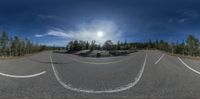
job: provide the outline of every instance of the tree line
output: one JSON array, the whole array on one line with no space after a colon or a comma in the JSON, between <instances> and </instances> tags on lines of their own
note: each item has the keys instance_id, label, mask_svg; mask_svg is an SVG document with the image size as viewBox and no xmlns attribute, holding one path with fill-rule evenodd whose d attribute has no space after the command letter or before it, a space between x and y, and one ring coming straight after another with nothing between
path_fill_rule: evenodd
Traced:
<instances>
[{"instance_id":1,"label":"tree line","mask_svg":"<svg viewBox=\"0 0 200 99\"><path fill-rule=\"evenodd\" d=\"M183 42L169 42L162 40L156 40L154 41L150 40L147 42L135 42L119 41L117 43L113 43L113 41L109 40L105 41L102 45L97 43L95 40L91 41L92 42L87 41L77 40L70 41L67 45L66 48L69 52L73 52L83 50L126 50L145 49L156 49L172 53L173 54L178 54L196 56L200 56L200 43L199 39L192 35L188 35L187 39L182 41ZM53 50L60 49L58 48L54 47L50 47L43 45L39 45L41 44L34 43L30 40L26 38L19 38L18 36L10 37L9 36L7 32L3 31L4 32L0 33L0 56L22 56L26 54L29 54L42 51L48 49Z\"/></svg>"},{"instance_id":2,"label":"tree line","mask_svg":"<svg viewBox=\"0 0 200 99\"><path fill-rule=\"evenodd\" d=\"M156 40L154 41L150 40L147 42L127 42L126 40L124 41L119 41L115 44L110 40L105 41L103 45L97 44L94 40L90 42L86 41L79 40L75 40L71 41L67 44L66 49L71 52L73 52L83 50L122 50L147 49L155 49L164 51L169 52L173 54L191 55L192 56L200 56L200 41L196 37L192 35L188 35L187 39L182 41L183 42L178 42L178 41L174 43L175 42L169 42L162 40Z\"/></svg>"},{"instance_id":3,"label":"tree line","mask_svg":"<svg viewBox=\"0 0 200 99\"><path fill-rule=\"evenodd\" d=\"M133 46L136 44L132 43L127 43L127 41L122 42L120 41L117 42L119 43L115 44L110 40L105 41L105 43L103 45L99 44L97 44L95 40L91 41L91 42L80 40L72 40L74 41L70 41L67 45L66 48L68 51L72 51L73 53L73 51L88 50L127 50L132 48L136 46Z\"/></svg>"},{"instance_id":4,"label":"tree line","mask_svg":"<svg viewBox=\"0 0 200 99\"><path fill-rule=\"evenodd\" d=\"M7 32L3 31L4 32L0 33L0 56L22 56L26 54L29 54L45 50L47 47L44 45L36 44L34 43L30 40L26 38L22 38L24 39L17 37L19 36L9 37L9 36Z\"/></svg>"},{"instance_id":5,"label":"tree line","mask_svg":"<svg viewBox=\"0 0 200 99\"><path fill-rule=\"evenodd\" d=\"M174 43L175 42L167 42L163 40L157 41L157 40L154 42L153 43L150 39L147 45L147 48L150 49L157 49L172 53L173 54L180 54L185 55L196 56L200 56L200 41L196 37L192 35L188 35L187 39L186 40L182 40L182 42L178 42L178 41Z\"/></svg>"}]
</instances>

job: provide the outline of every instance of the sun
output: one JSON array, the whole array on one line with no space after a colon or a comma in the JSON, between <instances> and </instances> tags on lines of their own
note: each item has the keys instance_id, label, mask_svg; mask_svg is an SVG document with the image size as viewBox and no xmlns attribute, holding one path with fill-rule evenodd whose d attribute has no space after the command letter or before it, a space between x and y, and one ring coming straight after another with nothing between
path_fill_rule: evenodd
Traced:
<instances>
[{"instance_id":1,"label":"sun","mask_svg":"<svg viewBox=\"0 0 200 99\"><path fill-rule=\"evenodd\" d=\"M105 34L101 31L98 31L97 34L98 37L101 37Z\"/></svg>"}]
</instances>

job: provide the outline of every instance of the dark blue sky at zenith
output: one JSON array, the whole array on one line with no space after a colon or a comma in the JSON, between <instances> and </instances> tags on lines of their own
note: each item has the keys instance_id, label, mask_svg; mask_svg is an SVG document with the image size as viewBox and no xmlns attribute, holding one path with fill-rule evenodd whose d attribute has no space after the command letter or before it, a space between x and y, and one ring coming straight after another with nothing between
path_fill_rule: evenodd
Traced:
<instances>
[{"instance_id":1,"label":"dark blue sky at zenith","mask_svg":"<svg viewBox=\"0 0 200 99\"><path fill-rule=\"evenodd\" d=\"M200 0L0 0L0 31L6 30L11 36L16 35L29 38L36 42L50 45L52 44L56 44L61 46L66 44L69 40L78 39L85 40L92 39L99 40L101 42L106 39L118 40L139 41L147 41L150 39L154 40L158 39L163 39L168 41L185 40L189 34L195 35L196 37L200 39ZM105 34L104 35L103 39L95 37L96 32L101 31Z\"/></svg>"}]
</instances>

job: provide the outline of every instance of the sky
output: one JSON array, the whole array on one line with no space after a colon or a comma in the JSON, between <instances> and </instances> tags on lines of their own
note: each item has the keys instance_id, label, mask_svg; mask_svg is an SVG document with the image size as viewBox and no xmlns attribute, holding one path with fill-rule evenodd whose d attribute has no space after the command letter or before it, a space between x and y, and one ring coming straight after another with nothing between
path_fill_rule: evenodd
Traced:
<instances>
[{"instance_id":1,"label":"sky","mask_svg":"<svg viewBox=\"0 0 200 99\"><path fill-rule=\"evenodd\" d=\"M162 39L171 42L186 40L187 36L191 34L200 39L200 0L0 0L0 31L7 31L10 36L19 36L23 38L25 37L30 39L35 42L43 44L51 45L64 46L71 40L86 40L88 41L95 40L102 45L105 40L111 40L115 42L119 40L126 40L130 42L142 42L150 40L160 40Z\"/></svg>"}]
</instances>

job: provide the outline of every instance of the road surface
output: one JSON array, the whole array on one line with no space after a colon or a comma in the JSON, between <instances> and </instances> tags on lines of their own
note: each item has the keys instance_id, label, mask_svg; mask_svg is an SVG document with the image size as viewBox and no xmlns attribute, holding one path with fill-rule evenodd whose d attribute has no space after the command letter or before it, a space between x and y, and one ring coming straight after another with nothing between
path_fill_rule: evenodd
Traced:
<instances>
[{"instance_id":1,"label":"road surface","mask_svg":"<svg viewBox=\"0 0 200 99\"><path fill-rule=\"evenodd\" d=\"M158 51L148 50L144 50L125 56L102 58L85 58L72 55L65 54L59 53L53 53L49 51L39 53L32 56L17 59L7 60L0 60L0 98L29 98L34 99L39 98L46 99L116 99L150 98L154 99L165 98L175 99L192 98L196 99L200 98L200 60L192 60L174 56L166 55L168 54Z\"/></svg>"}]
</instances>

